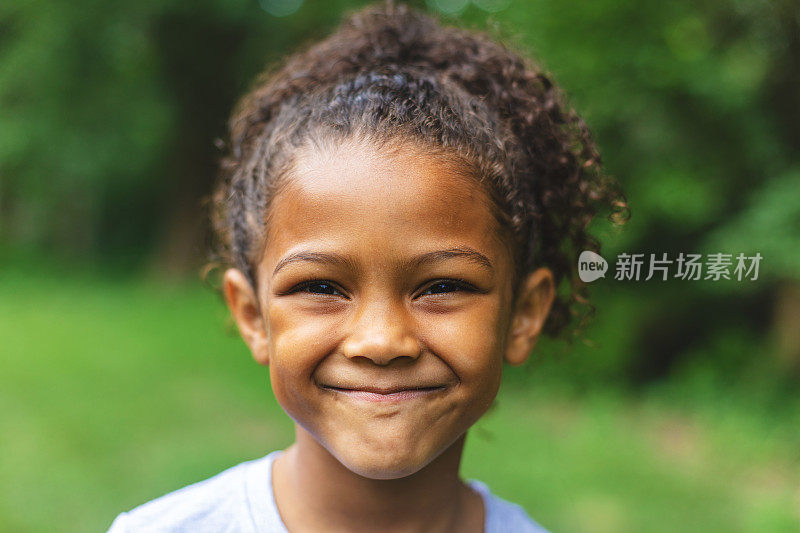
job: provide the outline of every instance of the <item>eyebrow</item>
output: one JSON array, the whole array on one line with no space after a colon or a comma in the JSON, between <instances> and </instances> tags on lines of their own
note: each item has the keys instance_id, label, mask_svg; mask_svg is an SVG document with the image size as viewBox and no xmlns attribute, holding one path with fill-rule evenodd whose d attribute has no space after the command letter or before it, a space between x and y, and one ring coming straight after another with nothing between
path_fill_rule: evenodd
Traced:
<instances>
[{"instance_id":1,"label":"eyebrow","mask_svg":"<svg viewBox=\"0 0 800 533\"><path fill-rule=\"evenodd\" d=\"M486 256L471 248L467 247L457 247L453 248L433 251L422 254L409 261L405 266L408 268L413 268L423 266L427 264L443 261L455 258L462 258L484 267L492 273L494 268L491 262Z\"/></svg>"},{"instance_id":2,"label":"eyebrow","mask_svg":"<svg viewBox=\"0 0 800 533\"><path fill-rule=\"evenodd\" d=\"M310 262L320 264L327 264L340 265L355 271L355 264L347 258L339 254L332 253L305 251L300 251L291 254L280 260L273 271L273 277L283 268L291 263L302 262Z\"/></svg>"},{"instance_id":3,"label":"eyebrow","mask_svg":"<svg viewBox=\"0 0 800 533\"><path fill-rule=\"evenodd\" d=\"M457 258L461 258L483 267L493 273L494 269L492 262L483 254L469 247L456 247L442 250L438 250L424 253L404 263L404 267L408 269L418 268L428 264ZM289 255L279 261L273 271L273 277L288 264L299 262L310 262L314 263L340 265L352 270L356 270L356 265L348 258L342 255L333 253L306 251L299 251Z\"/></svg>"}]
</instances>

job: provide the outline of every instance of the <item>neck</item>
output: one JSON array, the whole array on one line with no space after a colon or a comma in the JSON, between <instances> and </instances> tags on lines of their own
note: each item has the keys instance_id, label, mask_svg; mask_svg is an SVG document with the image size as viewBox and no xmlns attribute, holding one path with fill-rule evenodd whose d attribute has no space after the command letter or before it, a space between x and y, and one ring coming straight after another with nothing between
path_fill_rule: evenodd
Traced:
<instances>
[{"instance_id":1,"label":"neck","mask_svg":"<svg viewBox=\"0 0 800 533\"><path fill-rule=\"evenodd\" d=\"M350 471L303 429L297 426L295 443L276 459L273 469L273 485L280 514L288 529L292 532L338 530L355 531L453 531L456 524L464 525L465 520L473 525L477 522L482 528L482 508L476 504L476 496L460 479L458 473L465 437L461 437L428 465L412 475L396 479L370 479Z\"/></svg>"}]
</instances>

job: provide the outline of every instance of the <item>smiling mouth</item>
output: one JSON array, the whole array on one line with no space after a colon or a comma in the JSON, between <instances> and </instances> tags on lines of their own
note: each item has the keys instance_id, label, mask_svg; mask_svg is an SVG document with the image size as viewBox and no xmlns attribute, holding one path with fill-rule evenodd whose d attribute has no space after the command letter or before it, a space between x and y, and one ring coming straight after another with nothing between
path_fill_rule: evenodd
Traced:
<instances>
[{"instance_id":1,"label":"smiling mouth","mask_svg":"<svg viewBox=\"0 0 800 533\"><path fill-rule=\"evenodd\" d=\"M446 386L395 388L363 387L355 388L348 388L320 385L321 388L335 393L344 395L353 399L375 402L392 402L409 400L426 396L445 390Z\"/></svg>"}]
</instances>

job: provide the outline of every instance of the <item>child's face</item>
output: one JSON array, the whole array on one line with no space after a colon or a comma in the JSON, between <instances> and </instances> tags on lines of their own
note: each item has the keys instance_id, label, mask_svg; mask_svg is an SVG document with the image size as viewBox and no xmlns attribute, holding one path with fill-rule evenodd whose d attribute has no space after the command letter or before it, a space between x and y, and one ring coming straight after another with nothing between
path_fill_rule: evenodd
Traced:
<instances>
[{"instance_id":1,"label":"child's face","mask_svg":"<svg viewBox=\"0 0 800 533\"><path fill-rule=\"evenodd\" d=\"M225 294L243 335L259 362L268 366L274 395L288 414L351 471L370 478L396 478L416 473L456 441L489 408L499 388L503 358L515 364L523 361L535 341L552 299L552 276L542 268L524 282L519 306L512 310L512 258L500 238L486 198L479 185L452 164L408 150L387 158L365 143L321 150L313 147L302 151L286 184L273 201L268 222L266 248L257 269L259 295L254 295L239 271L229 270L225 280ZM261 315L254 304L258 297Z\"/></svg>"}]
</instances>

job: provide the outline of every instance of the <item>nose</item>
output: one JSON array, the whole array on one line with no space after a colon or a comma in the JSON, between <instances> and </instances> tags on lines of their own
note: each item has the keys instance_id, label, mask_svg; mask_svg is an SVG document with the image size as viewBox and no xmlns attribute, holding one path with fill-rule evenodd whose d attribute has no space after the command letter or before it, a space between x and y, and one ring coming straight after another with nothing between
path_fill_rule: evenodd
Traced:
<instances>
[{"instance_id":1,"label":"nose","mask_svg":"<svg viewBox=\"0 0 800 533\"><path fill-rule=\"evenodd\" d=\"M351 359L361 357L371 360L375 364L384 366L399 358L417 359L421 352L421 345L414 333L410 318L406 310L400 305L391 305L384 302L380 303L362 305L357 315L353 320L350 333L343 343L342 348L344 355Z\"/></svg>"}]
</instances>

